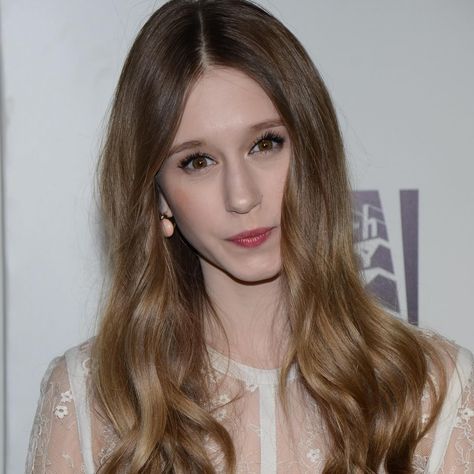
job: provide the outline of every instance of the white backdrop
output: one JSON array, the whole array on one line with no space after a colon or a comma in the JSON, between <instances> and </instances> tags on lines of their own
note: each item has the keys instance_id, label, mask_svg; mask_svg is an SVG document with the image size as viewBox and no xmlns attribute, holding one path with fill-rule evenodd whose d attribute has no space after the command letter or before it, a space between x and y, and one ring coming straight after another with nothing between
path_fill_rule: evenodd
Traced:
<instances>
[{"instance_id":1,"label":"white backdrop","mask_svg":"<svg viewBox=\"0 0 474 474\"><path fill-rule=\"evenodd\" d=\"M115 0L0 0L4 157L4 228L6 252L6 341L7 473L22 473L40 379L50 359L92 335L101 280L96 239L96 217L91 185L105 118L121 65L133 38L150 13L163 2ZM474 92L474 2L467 0L360 0L356 2L337 0L262 1L301 39L319 68L333 96L347 145L354 189L380 191L403 308L403 265L398 194L401 189L418 189L420 198L419 283L420 324L434 329L474 351L474 325L471 308L474 261Z\"/></svg>"}]
</instances>

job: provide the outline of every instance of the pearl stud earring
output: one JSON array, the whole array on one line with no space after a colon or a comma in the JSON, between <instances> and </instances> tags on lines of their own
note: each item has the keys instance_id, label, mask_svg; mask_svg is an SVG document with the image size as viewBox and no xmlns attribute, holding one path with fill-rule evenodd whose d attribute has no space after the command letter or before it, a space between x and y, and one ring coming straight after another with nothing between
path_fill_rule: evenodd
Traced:
<instances>
[{"instance_id":1,"label":"pearl stud earring","mask_svg":"<svg viewBox=\"0 0 474 474\"><path fill-rule=\"evenodd\" d=\"M168 238L172 236L174 232L174 229L175 225L172 221L173 217L169 217L163 214L160 214L160 218L162 229L164 236Z\"/></svg>"}]
</instances>

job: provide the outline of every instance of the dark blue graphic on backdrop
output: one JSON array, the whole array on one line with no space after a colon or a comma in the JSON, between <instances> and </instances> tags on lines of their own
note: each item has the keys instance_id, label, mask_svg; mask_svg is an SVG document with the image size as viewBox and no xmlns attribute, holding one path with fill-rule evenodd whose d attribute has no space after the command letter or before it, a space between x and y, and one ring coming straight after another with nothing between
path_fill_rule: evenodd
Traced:
<instances>
[{"instance_id":1,"label":"dark blue graphic on backdrop","mask_svg":"<svg viewBox=\"0 0 474 474\"><path fill-rule=\"evenodd\" d=\"M379 192L375 191L357 191L353 193L354 209L353 216L354 238L355 248L360 258L360 262L367 288L372 293L392 312L401 316L399 287L401 283L395 274L390 240ZM404 264L407 315L408 321L414 324L418 324L418 190L401 190L400 195L401 223Z\"/></svg>"}]
</instances>

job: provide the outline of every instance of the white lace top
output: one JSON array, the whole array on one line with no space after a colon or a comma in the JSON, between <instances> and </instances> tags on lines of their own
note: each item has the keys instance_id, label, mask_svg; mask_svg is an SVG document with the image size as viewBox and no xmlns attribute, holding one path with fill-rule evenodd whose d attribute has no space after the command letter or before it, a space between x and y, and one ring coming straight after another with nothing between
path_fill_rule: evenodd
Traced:
<instances>
[{"instance_id":1,"label":"white lace top","mask_svg":"<svg viewBox=\"0 0 474 474\"><path fill-rule=\"evenodd\" d=\"M211 375L217 389L213 401L214 415L230 432L236 448L239 473L285 474L322 472L325 461L325 430L316 405L302 389L298 381L298 371L294 365L289 373L290 417L285 417L277 396L278 369L257 369L236 362L209 348L213 370ZM116 439L112 429L91 417L85 388L88 375L90 342L86 342L52 361L42 381L40 398L32 430L25 472L43 474L94 473L114 447ZM456 365L451 362L448 395L437 423L417 447L413 468L415 473L474 474L474 359L470 352L451 343L447 343ZM222 472L218 449L207 439L206 448L213 456L217 472ZM237 391L242 391L243 396L229 404ZM423 415L422 422L426 421L427 415Z\"/></svg>"}]
</instances>

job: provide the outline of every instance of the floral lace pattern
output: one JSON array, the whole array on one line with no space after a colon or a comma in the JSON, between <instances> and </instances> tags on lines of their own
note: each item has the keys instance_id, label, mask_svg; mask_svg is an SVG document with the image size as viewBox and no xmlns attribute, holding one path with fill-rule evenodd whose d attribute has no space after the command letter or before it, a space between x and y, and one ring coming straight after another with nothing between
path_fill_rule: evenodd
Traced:
<instances>
[{"instance_id":1,"label":"floral lace pattern","mask_svg":"<svg viewBox=\"0 0 474 474\"><path fill-rule=\"evenodd\" d=\"M466 385L463 389L462 396L463 403L458 409L448 447L448 455L445 456L445 460L440 472L443 474L452 474L456 473L470 474L474 473L474 372L472 370Z\"/></svg>"},{"instance_id":2,"label":"floral lace pattern","mask_svg":"<svg viewBox=\"0 0 474 474\"><path fill-rule=\"evenodd\" d=\"M27 473L61 474L70 473L85 473L78 436L77 421L73 396L69 386L67 371L64 358L57 358L52 361L45 375L41 386L40 397L31 435L27 463Z\"/></svg>"},{"instance_id":3,"label":"floral lace pattern","mask_svg":"<svg viewBox=\"0 0 474 474\"><path fill-rule=\"evenodd\" d=\"M296 368L290 372L288 383L290 416L286 416L277 396L278 370L255 369L232 361L211 349L212 370L205 374L216 388L208 409L216 419L226 427L233 439L238 461L237 470L238 474L277 473L321 473L326 458L325 441L327 434L316 404L300 386ZM77 395L78 380L87 385L90 361L89 357L90 341L74 348L64 356L53 360L43 378L37 410L31 434L26 469L26 473L55 474L93 474L98 467L105 462L114 449L118 440L113 429L92 418L83 397ZM472 354L462 348L464 356L462 371L451 363L452 381L461 373L458 393L449 385L447 403L452 405L452 411L447 410L445 417L432 428L418 446L413 461L414 473L461 474L474 473L474 365ZM210 438L205 438L205 445L218 473L224 473L222 454ZM421 422L428 423L428 395L426 391L422 398L423 412ZM458 347L451 343L446 343L449 352L456 358Z\"/></svg>"}]
</instances>

